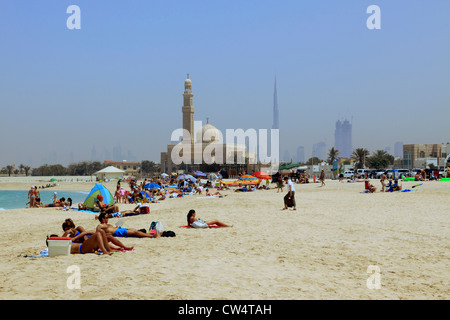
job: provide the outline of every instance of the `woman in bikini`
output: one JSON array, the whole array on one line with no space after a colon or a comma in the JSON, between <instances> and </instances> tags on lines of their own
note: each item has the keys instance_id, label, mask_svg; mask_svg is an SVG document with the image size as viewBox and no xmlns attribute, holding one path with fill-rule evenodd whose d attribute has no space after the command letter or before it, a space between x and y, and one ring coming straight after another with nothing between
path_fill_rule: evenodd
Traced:
<instances>
[{"instance_id":1,"label":"woman in bikini","mask_svg":"<svg viewBox=\"0 0 450 320\"><path fill-rule=\"evenodd\" d=\"M228 225L218 220L213 220L205 221L198 218L196 218L196 214L195 210L191 209L188 213L187 218L188 227L189 226L196 228L201 228L213 226L224 227L232 227L232 225Z\"/></svg>"}]
</instances>

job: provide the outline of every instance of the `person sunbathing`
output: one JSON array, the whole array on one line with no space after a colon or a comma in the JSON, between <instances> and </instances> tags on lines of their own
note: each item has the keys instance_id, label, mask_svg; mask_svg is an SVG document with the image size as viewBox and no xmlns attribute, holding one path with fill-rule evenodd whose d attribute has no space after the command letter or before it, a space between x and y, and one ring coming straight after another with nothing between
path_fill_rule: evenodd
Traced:
<instances>
[{"instance_id":1,"label":"person sunbathing","mask_svg":"<svg viewBox=\"0 0 450 320\"><path fill-rule=\"evenodd\" d=\"M113 218L118 218L130 216L133 216L141 214L147 214L151 212L145 213L140 212L140 208L141 204L139 204L132 210L125 210L120 212L106 213L106 215L105 215L108 219ZM94 219L97 220L99 216L95 215Z\"/></svg>"},{"instance_id":2,"label":"person sunbathing","mask_svg":"<svg viewBox=\"0 0 450 320\"><path fill-rule=\"evenodd\" d=\"M377 188L368 181L370 180L365 180L365 190L367 190L373 193L376 192Z\"/></svg>"},{"instance_id":3,"label":"person sunbathing","mask_svg":"<svg viewBox=\"0 0 450 320\"><path fill-rule=\"evenodd\" d=\"M81 226L76 227L73 221L69 218L70 219L66 219L62 226L64 233L62 237L72 237L72 242L81 243L85 241L97 231L91 230L86 230ZM120 241L110 234L105 234L108 243L111 243L118 247L109 246L113 251L128 250L132 250L134 247L127 247ZM101 231L103 234L104 232L102 229Z\"/></svg>"},{"instance_id":4,"label":"person sunbathing","mask_svg":"<svg viewBox=\"0 0 450 320\"><path fill-rule=\"evenodd\" d=\"M194 228L206 228L211 226L226 227L232 227L232 225L229 225L222 222L218 220L213 220L205 221L196 217L196 213L194 209L192 209L188 212L187 216L187 220L188 226L190 226Z\"/></svg>"},{"instance_id":5,"label":"person sunbathing","mask_svg":"<svg viewBox=\"0 0 450 320\"><path fill-rule=\"evenodd\" d=\"M93 233L88 239L81 243L77 242L71 242L71 249L70 253L73 254L98 253L100 249L102 253L110 255L113 254L107 242L105 234L98 232ZM46 243L48 247L48 242L49 238L47 235ZM57 235L51 235L50 237L57 237Z\"/></svg>"},{"instance_id":6,"label":"person sunbathing","mask_svg":"<svg viewBox=\"0 0 450 320\"><path fill-rule=\"evenodd\" d=\"M106 212L102 212L98 217L100 223L95 230L97 231L103 230L107 234L111 234L115 237L128 237L149 238L153 238L160 237L161 233L150 234L131 228L125 228L113 226L108 223L108 217L106 216Z\"/></svg>"},{"instance_id":7,"label":"person sunbathing","mask_svg":"<svg viewBox=\"0 0 450 320\"><path fill-rule=\"evenodd\" d=\"M118 205L114 204L108 204L104 203L103 198L104 197L100 194L96 196L98 201L95 201L94 204L94 208L97 209L95 206L97 202L98 204L98 209L102 212L111 213L120 211Z\"/></svg>"},{"instance_id":8,"label":"person sunbathing","mask_svg":"<svg viewBox=\"0 0 450 320\"><path fill-rule=\"evenodd\" d=\"M213 193L209 192L209 191L208 187L205 191L207 196L214 196L216 195L220 197L224 197L224 195L223 195L218 191L215 193Z\"/></svg>"}]
</instances>

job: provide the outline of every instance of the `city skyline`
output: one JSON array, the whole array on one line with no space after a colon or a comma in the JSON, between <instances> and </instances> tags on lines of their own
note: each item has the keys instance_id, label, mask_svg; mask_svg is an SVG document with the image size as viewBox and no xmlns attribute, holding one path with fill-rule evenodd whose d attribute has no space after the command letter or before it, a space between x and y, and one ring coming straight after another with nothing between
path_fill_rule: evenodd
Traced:
<instances>
[{"instance_id":1,"label":"city skyline","mask_svg":"<svg viewBox=\"0 0 450 320\"><path fill-rule=\"evenodd\" d=\"M426 4L419 0L324 2L318 3L285 0L281 2L255 1L218 3L201 1L160 3L80 0L42 3L5 0L0 3L0 38L2 42L0 65L0 168L14 163L36 167L52 161L65 165L94 158L113 157L114 148L122 148L121 156L158 162L173 130L179 128L182 83L188 72L195 85L196 117L206 123L206 118L224 133L226 129L271 129L274 124L274 107L276 102L281 141L279 154L296 158L297 146L303 146L305 161L312 156L314 143L324 142L329 150L333 145L336 120L352 119L352 148L366 148L371 152L388 148L398 154L397 142L408 144L440 143L450 141L447 125L450 101L449 25L446 15L450 10L450 2L441 0ZM365 11L374 3L381 9L381 29L369 29L366 23L370 15ZM81 10L80 29L69 29L67 7L76 4Z\"/></svg>"}]
</instances>

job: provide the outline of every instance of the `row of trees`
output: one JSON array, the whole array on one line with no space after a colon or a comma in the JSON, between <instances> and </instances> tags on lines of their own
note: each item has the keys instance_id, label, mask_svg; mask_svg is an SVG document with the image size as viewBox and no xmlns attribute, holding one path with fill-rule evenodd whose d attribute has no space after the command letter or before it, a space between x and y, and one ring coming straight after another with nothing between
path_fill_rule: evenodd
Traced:
<instances>
[{"instance_id":1,"label":"row of trees","mask_svg":"<svg viewBox=\"0 0 450 320\"><path fill-rule=\"evenodd\" d=\"M12 165L8 165L0 170L1 174L15 175L22 174L34 176L89 176L106 167L98 161L83 161L81 162L71 164L66 167L60 164L51 165L47 164L34 168L27 166L21 164L17 169ZM140 173L145 174L152 174L160 172L160 165L152 161L145 160L141 162Z\"/></svg>"},{"instance_id":2,"label":"row of trees","mask_svg":"<svg viewBox=\"0 0 450 320\"><path fill-rule=\"evenodd\" d=\"M350 156L350 160L344 161L344 164L350 164L351 159L355 164L355 169L360 169L366 167L374 169L379 169L386 168L394 163L394 157L383 150L376 150L370 156L370 152L364 148L356 148ZM339 158L339 151L333 147L329 150L327 159L320 159L316 157L309 158L304 164L307 165L317 164L324 161L331 165L333 163L334 159Z\"/></svg>"},{"instance_id":3,"label":"row of trees","mask_svg":"<svg viewBox=\"0 0 450 320\"><path fill-rule=\"evenodd\" d=\"M14 168L16 167L12 165L8 165L0 169L0 173L3 174L8 174L9 176L12 174L24 174L28 176L31 169L31 167L30 166L26 166L22 164L17 168Z\"/></svg>"}]
</instances>

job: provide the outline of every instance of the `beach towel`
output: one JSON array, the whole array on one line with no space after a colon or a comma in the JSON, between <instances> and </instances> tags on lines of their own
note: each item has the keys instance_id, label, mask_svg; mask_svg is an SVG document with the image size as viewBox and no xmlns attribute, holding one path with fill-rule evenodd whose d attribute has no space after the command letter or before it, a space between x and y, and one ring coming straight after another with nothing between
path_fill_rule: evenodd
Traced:
<instances>
[{"instance_id":1,"label":"beach towel","mask_svg":"<svg viewBox=\"0 0 450 320\"><path fill-rule=\"evenodd\" d=\"M180 226L180 228L187 228L198 229L202 229L200 228L195 228L191 226L187 225L183 225L185 226ZM208 228L222 228L222 226L212 225L213 226L208 226Z\"/></svg>"},{"instance_id":2,"label":"beach towel","mask_svg":"<svg viewBox=\"0 0 450 320\"><path fill-rule=\"evenodd\" d=\"M206 196L196 197L199 198L220 198L223 196L216 195L212 195L210 196Z\"/></svg>"},{"instance_id":3,"label":"beach towel","mask_svg":"<svg viewBox=\"0 0 450 320\"><path fill-rule=\"evenodd\" d=\"M98 214L100 212L97 212L89 210L81 210L77 208L73 208L71 209L79 212L83 212L92 213Z\"/></svg>"}]
</instances>

